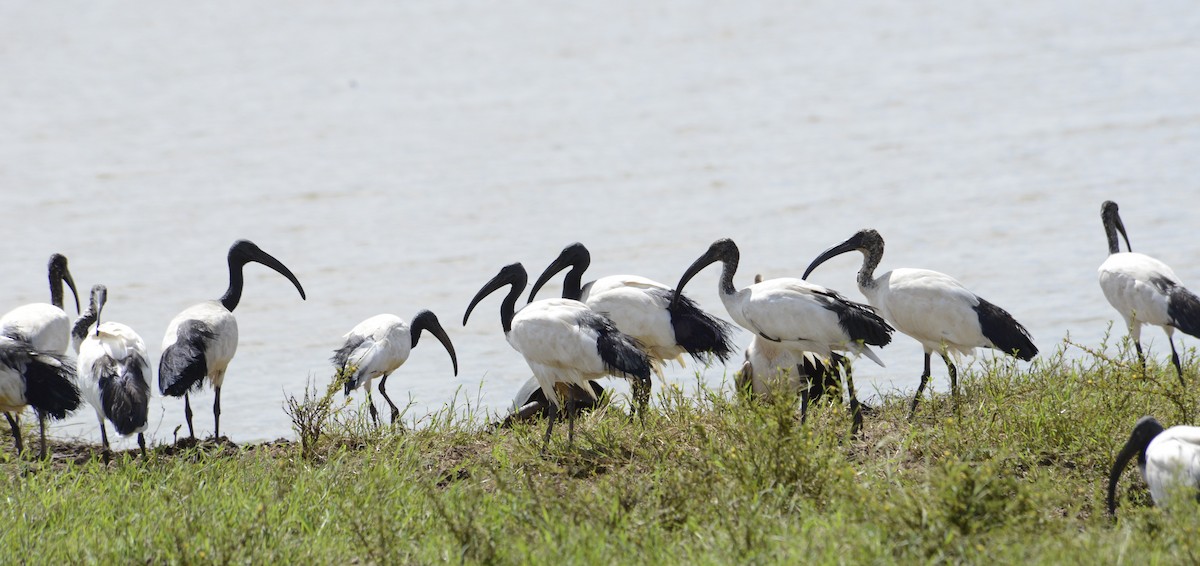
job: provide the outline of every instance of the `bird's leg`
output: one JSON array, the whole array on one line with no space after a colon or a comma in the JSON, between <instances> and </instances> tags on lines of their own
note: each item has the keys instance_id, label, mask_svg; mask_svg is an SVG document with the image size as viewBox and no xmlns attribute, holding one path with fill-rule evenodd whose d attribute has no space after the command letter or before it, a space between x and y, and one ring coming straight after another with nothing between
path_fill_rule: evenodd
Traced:
<instances>
[{"instance_id":1,"label":"bird's leg","mask_svg":"<svg viewBox=\"0 0 1200 566\"><path fill-rule=\"evenodd\" d=\"M1182 371L1180 358L1174 345L1172 336L1168 335L1168 339L1172 350L1172 361L1176 369L1181 385L1186 387Z\"/></svg>"},{"instance_id":2,"label":"bird's leg","mask_svg":"<svg viewBox=\"0 0 1200 566\"><path fill-rule=\"evenodd\" d=\"M370 389L370 384L368 383L366 387L366 399L373 425L377 427L379 426L378 412L374 404Z\"/></svg>"},{"instance_id":3,"label":"bird's leg","mask_svg":"<svg viewBox=\"0 0 1200 566\"><path fill-rule=\"evenodd\" d=\"M951 383L952 396L957 400L958 396L957 374L956 367L949 357L946 353L942 353L941 355L947 367Z\"/></svg>"},{"instance_id":4,"label":"bird's leg","mask_svg":"<svg viewBox=\"0 0 1200 566\"><path fill-rule=\"evenodd\" d=\"M863 423L863 419L861 410L854 386L850 365L843 360L837 364L842 366L845 372L846 382L849 397L850 409L852 418L851 437L856 436L861 429Z\"/></svg>"},{"instance_id":5,"label":"bird's leg","mask_svg":"<svg viewBox=\"0 0 1200 566\"><path fill-rule=\"evenodd\" d=\"M911 405L909 418L910 422L915 415L915 411L924 389L926 386L930 376L931 372L930 366L931 354L927 351L924 355L924 368L918 388Z\"/></svg>"},{"instance_id":6,"label":"bird's leg","mask_svg":"<svg viewBox=\"0 0 1200 566\"><path fill-rule=\"evenodd\" d=\"M1140 340L1134 340L1135 347L1138 357L1139 364L1144 375L1146 369L1146 364L1144 354L1142 348L1140 344Z\"/></svg>"},{"instance_id":7,"label":"bird's leg","mask_svg":"<svg viewBox=\"0 0 1200 566\"><path fill-rule=\"evenodd\" d=\"M385 388L385 383L390 374L382 376L378 388L391 410L391 418L390 422L394 425L398 418L399 418L400 412L387 394Z\"/></svg>"},{"instance_id":8,"label":"bird's leg","mask_svg":"<svg viewBox=\"0 0 1200 566\"><path fill-rule=\"evenodd\" d=\"M45 459L47 454L46 447L46 438L45 434L46 420L45 416L38 410L37 415L39 421L40 431L40 444L39 459Z\"/></svg>"},{"instance_id":9,"label":"bird's leg","mask_svg":"<svg viewBox=\"0 0 1200 566\"><path fill-rule=\"evenodd\" d=\"M547 428L544 436L543 445L541 452L545 454L555 421L557 418L558 409L557 404L551 401Z\"/></svg>"},{"instance_id":10,"label":"bird's leg","mask_svg":"<svg viewBox=\"0 0 1200 566\"><path fill-rule=\"evenodd\" d=\"M19 456L23 450L23 443L18 420L16 420L12 414L6 412L5 416L9 424L14 438L16 451Z\"/></svg>"},{"instance_id":11,"label":"bird's leg","mask_svg":"<svg viewBox=\"0 0 1200 566\"><path fill-rule=\"evenodd\" d=\"M184 393L185 405L185 417L187 425L189 429L189 437L194 440L195 438L193 424L193 412L190 406L190 399L188 393Z\"/></svg>"},{"instance_id":12,"label":"bird's leg","mask_svg":"<svg viewBox=\"0 0 1200 566\"><path fill-rule=\"evenodd\" d=\"M220 408L220 400L221 388L218 386L214 386L215 396L213 408L214 420L214 439L219 441L220 437L219 430L219 419L221 411Z\"/></svg>"},{"instance_id":13,"label":"bird's leg","mask_svg":"<svg viewBox=\"0 0 1200 566\"><path fill-rule=\"evenodd\" d=\"M102 438L103 452L104 462L107 464L110 460L110 447L106 431L106 427L102 419L100 422L100 429Z\"/></svg>"},{"instance_id":14,"label":"bird's leg","mask_svg":"<svg viewBox=\"0 0 1200 566\"><path fill-rule=\"evenodd\" d=\"M142 457L144 460L146 457L146 446L143 432L142 434L140 431L138 434L138 442Z\"/></svg>"}]
</instances>

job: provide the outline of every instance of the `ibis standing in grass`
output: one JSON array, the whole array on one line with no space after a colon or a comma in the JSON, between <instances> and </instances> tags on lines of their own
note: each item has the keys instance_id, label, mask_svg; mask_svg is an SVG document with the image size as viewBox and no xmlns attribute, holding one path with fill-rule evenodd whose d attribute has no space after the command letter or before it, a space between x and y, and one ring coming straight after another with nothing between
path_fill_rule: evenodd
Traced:
<instances>
[{"instance_id":1,"label":"ibis standing in grass","mask_svg":"<svg viewBox=\"0 0 1200 566\"><path fill-rule=\"evenodd\" d=\"M238 339L237 322L232 313L239 303L243 289L243 268L247 263L256 262L271 268L291 281L305 300L305 293L299 281L285 265L250 241L240 240L232 245L228 253L229 285L222 298L196 304L184 310L169 323L163 343L159 367L159 389L162 394L176 397L183 396L185 401L185 416L191 438L195 438L188 392L200 389L206 378L212 385L216 394L213 406L214 422L214 438L219 438L220 393L226 370L236 351Z\"/></svg>"},{"instance_id":2,"label":"ibis standing in grass","mask_svg":"<svg viewBox=\"0 0 1200 566\"><path fill-rule=\"evenodd\" d=\"M1176 490L1184 489L1189 490L1192 497L1200 495L1200 441L1200 426L1176 426L1166 429L1153 417L1147 416L1137 422L1130 437L1117 457L1110 473L1107 496L1108 509L1111 516L1116 512L1116 489L1119 478L1131 458L1136 454L1139 469L1150 490L1155 505L1164 506Z\"/></svg>"},{"instance_id":3,"label":"ibis standing in grass","mask_svg":"<svg viewBox=\"0 0 1200 566\"><path fill-rule=\"evenodd\" d=\"M68 268L67 257L57 253L50 257L48 268L51 303L31 303L13 309L0 318L0 335L8 336L27 343L38 351L59 354L65 353L70 342L71 332L71 319L64 310L63 282L70 288L74 297L78 314L80 306L73 278Z\"/></svg>"},{"instance_id":4,"label":"ibis standing in grass","mask_svg":"<svg viewBox=\"0 0 1200 566\"><path fill-rule=\"evenodd\" d=\"M123 436L135 434L143 457L146 453L144 434L148 422L151 370L145 344L141 337L127 325L115 322L101 322L100 318L107 299L107 288L96 284L91 290L90 307L76 323L73 333L78 348L77 373L81 395L94 407L99 421L102 441L106 459L110 449L105 420L111 422L117 433Z\"/></svg>"},{"instance_id":5,"label":"ibis standing in grass","mask_svg":"<svg viewBox=\"0 0 1200 566\"><path fill-rule=\"evenodd\" d=\"M12 432L17 453L21 453L23 446L19 424L14 416L27 406L32 407L38 416L40 427L40 458L46 458L45 422L47 418L62 420L80 404L80 394L75 382L76 378L74 365L61 354L37 350L27 342L6 336L0 336L0 411L4 411Z\"/></svg>"},{"instance_id":6,"label":"ibis standing in grass","mask_svg":"<svg viewBox=\"0 0 1200 566\"><path fill-rule=\"evenodd\" d=\"M590 252L579 242L567 246L534 283L529 295L529 302L533 301L540 288L554 275L570 267L564 280L562 298L581 301L595 311L604 313L622 333L637 339L651 359L655 372L662 376L662 362L674 360L683 363L683 353L701 362L708 362L712 356L725 362L732 352L730 325L704 312L691 300L683 296L676 300L674 290L658 282L635 275L614 275L581 284L583 274L590 264ZM635 395L643 405L650 392L636 391Z\"/></svg>"},{"instance_id":7,"label":"ibis standing in grass","mask_svg":"<svg viewBox=\"0 0 1200 566\"><path fill-rule=\"evenodd\" d=\"M1038 352L1027 330L1005 310L977 296L952 277L942 273L925 269L897 268L876 278L873 274L883 255L885 241L877 231L865 228L843 242L824 251L809 265L804 274L805 279L820 264L843 253L858 251L865 257L857 278L859 290L894 328L920 342L924 349L924 367L920 383L909 410L911 418L930 377L931 352L938 351L947 365L953 394L957 395L957 369L949 356L965 353L969 354L979 347L993 348L1026 361L1031 360Z\"/></svg>"},{"instance_id":8,"label":"ibis standing in grass","mask_svg":"<svg viewBox=\"0 0 1200 566\"><path fill-rule=\"evenodd\" d=\"M790 356L787 363L796 365L798 372L802 372L801 365L805 351L829 358L836 350L864 355L883 366L882 362L868 346L884 346L890 342L893 329L868 306L850 301L835 291L794 278L778 278L762 281L742 289L734 287L733 279L740 260L740 251L731 239L719 239L686 270L676 287L676 301L681 296L685 286L699 271L716 262L722 262L723 268L718 284L719 295L730 317L740 326L785 350ZM861 414L850 373L847 366L847 385L854 422L851 429L856 432L861 425ZM802 387L802 414L807 410L807 387Z\"/></svg>"},{"instance_id":9,"label":"ibis standing in grass","mask_svg":"<svg viewBox=\"0 0 1200 566\"><path fill-rule=\"evenodd\" d=\"M535 377L531 377L520 387L515 397L513 409L502 420L492 423L488 428L492 430L512 427L515 423L538 417L549 417L551 406ZM588 381L592 391L590 394L574 385L567 388L568 394L574 399L574 410L579 413L596 409L601 405L605 389L595 380Z\"/></svg>"},{"instance_id":10,"label":"ibis standing in grass","mask_svg":"<svg viewBox=\"0 0 1200 566\"><path fill-rule=\"evenodd\" d=\"M412 349L417 346L422 331L428 332L438 339L449 353L455 376L458 372L456 355L453 345L434 313L428 310L420 310L409 325L397 316L390 314L376 315L361 322L345 335L343 345L335 351L331 361L345 381L344 389L345 395L365 384L367 391L367 400L373 422L378 423L378 415L370 394L371 380L380 377L379 390L390 407L392 424L399 417L400 411L387 394L385 384L390 374L406 362Z\"/></svg>"},{"instance_id":11,"label":"ibis standing in grass","mask_svg":"<svg viewBox=\"0 0 1200 566\"><path fill-rule=\"evenodd\" d=\"M1181 362L1173 341L1174 330L1178 329L1189 335L1200 337L1200 298L1183 286L1181 281L1168 265L1150 256L1133 252L1115 202L1106 200L1102 205L1101 216L1109 247L1109 255L1099 268L1099 283L1108 301L1123 317L1139 358L1144 368L1144 355L1140 342L1141 328L1145 323L1163 327L1172 349L1172 360L1181 383L1184 383ZM1124 238L1128 251L1121 253L1117 233Z\"/></svg>"},{"instance_id":12,"label":"ibis standing in grass","mask_svg":"<svg viewBox=\"0 0 1200 566\"><path fill-rule=\"evenodd\" d=\"M578 301L566 299L548 299L531 302L517 312L515 306L527 283L527 273L519 262L505 267L492 279L484 285L471 301L463 317L464 326L475 307L483 298L508 285L511 289L501 303L500 314L502 327L509 344L525 358L551 407L543 445L545 450L565 396L569 426L568 441L573 442L575 396L568 393L566 389L574 385L594 400L595 395L588 381L608 375L620 375L636 380L648 390L651 370L650 360L634 339L620 332L609 319Z\"/></svg>"}]
</instances>

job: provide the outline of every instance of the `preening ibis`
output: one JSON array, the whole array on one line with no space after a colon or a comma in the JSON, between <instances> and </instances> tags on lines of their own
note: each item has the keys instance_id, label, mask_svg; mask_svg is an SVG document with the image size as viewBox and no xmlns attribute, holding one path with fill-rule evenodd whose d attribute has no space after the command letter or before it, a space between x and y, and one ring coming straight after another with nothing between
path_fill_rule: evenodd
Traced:
<instances>
[{"instance_id":1,"label":"preening ibis","mask_svg":"<svg viewBox=\"0 0 1200 566\"><path fill-rule=\"evenodd\" d=\"M1130 437L1117 457L1110 473L1107 502L1110 515L1116 514L1116 487L1121 474L1131 458L1136 454L1139 469L1150 490L1153 501L1160 506L1165 505L1177 489L1191 489L1193 497L1200 486L1200 426L1176 426L1166 429L1153 417L1145 416L1137 422Z\"/></svg>"},{"instance_id":2,"label":"preening ibis","mask_svg":"<svg viewBox=\"0 0 1200 566\"><path fill-rule=\"evenodd\" d=\"M119 435L128 436L136 433L142 456L146 454L144 431L147 427L152 373L145 344L141 337L127 325L115 322L101 322L100 318L107 299L106 286L96 285L91 289L90 306L76 323L73 332L79 354L77 360L77 375L81 396L91 404L96 411L106 458L110 450L105 421L110 421Z\"/></svg>"},{"instance_id":3,"label":"preening ibis","mask_svg":"<svg viewBox=\"0 0 1200 566\"><path fill-rule=\"evenodd\" d=\"M530 377L521 387L515 397L512 411L500 421L492 424L488 429L509 428L517 422L539 417L549 417L551 406L535 377ZM603 398L604 389L596 380L588 380L592 393L590 394L573 385L567 388L567 394L571 396L574 401L574 410L580 413L592 410L600 406Z\"/></svg>"},{"instance_id":4,"label":"preening ibis","mask_svg":"<svg viewBox=\"0 0 1200 566\"><path fill-rule=\"evenodd\" d=\"M1142 325L1150 324L1162 327L1167 335L1172 351L1172 361L1177 371L1180 381L1184 383L1180 359L1173 341L1174 330L1178 329L1189 335L1200 337L1200 298L1183 286L1181 281L1169 266L1153 257L1132 252L1126 232L1118 212L1118 205L1112 201L1102 203L1101 216L1109 247L1109 255L1099 268L1099 283L1108 301L1123 317L1143 368L1144 357L1140 339ZM1129 251L1121 253L1117 236L1118 231L1124 239Z\"/></svg>"},{"instance_id":5,"label":"preening ibis","mask_svg":"<svg viewBox=\"0 0 1200 566\"><path fill-rule=\"evenodd\" d=\"M184 310L169 323L163 343L159 367L159 389L162 394L176 397L183 396L185 400L185 416L191 438L195 438L188 391L198 390L207 378L214 387L215 397L213 408L214 420L214 438L219 438L220 393L226 369L236 351L238 339L237 322L232 313L240 301L244 282L242 270L246 263L255 262L270 267L291 281L305 300L306 295L299 281L286 266L250 241L238 239L228 251L229 287L220 299L199 303Z\"/></svg>"},{"instance_id":6,"label":"preening ibis","mask_svg":"<svg viewBox=\"0 0 1200 566\"><path fill-rule=\"evenodd\" d=\"M456 354L453 346L435 314L428 310L421 310L412 320L411 326L393 314L382 314L371 317L358 324L344 336L344 344L334 352L331 361L341 374L349 372L344 389L345 395L365 384L367 391L367 400L372 419L377 425L378 415L370 394L370 382L377 377L381 378L378 389L391 409L391 422L394 423L401 413L386 393L385 384L390 374L406 362L412 349L417 345L422 331L428 332L437 338L449 353L455 376L458 372Z\"/></svg>"},{"instance_id":7,"label":"preening ibis","mask_svg":"<svg viewBox=\"0 0 1200 566\"><path fill-rule=\"evenodd\" d=\"M640 381L640 385L648 390L651 370L650 360L634 339L620 332L608 318L578 301L566 299L548 299L532 302L516 312L515 305L527 282L527 274L520 262L506 266L477 293L470 303L463 317L464 326L476 305L484 298L504 286L512 287L500 306L500 317L505 336L510 345L525 358L551 407L550 416L543 443L543 451L547 446L559 409L563 406L562 397L566 397L569 428L569 443L573 442L575 396L569 394L565 388L576 386L591 398L596 398L588 381L608 375L620 375Z\"/></svg>"},{"instance_id":8,"label":"preening ibis","mask_svg":"<svg viewBox=\"0 0 1200 566\"><path fill-rule=\"evenodd\" d=\"M28 343L37 351L59 354L65 353L70 342L71 328L71 320L63 308L63 282L67 284L74 296L78 314L81 309L73 278L68 268L66 256L56 253L50 257L48 268L51 303L31 303L13 309L0 318L0 334Z\"/></svg>"},{"instance_id":9,"label":"preening ibis","mask_svg":"<svg viewBox=\"0 0 1200 566\"><path fill-rule=\"evenodd\" d=\"M0 411L4 412L13 433L16 449L19 454L23 448L19 424L14 416L26 406L32 407L38 416L40 427L40 458L46 457L45 422L47 418L61 420L77 408L80 402L80 394L75 382L76 378L74 365L61 354L39 351L27 342L0 335Z\"/></svg>"},{"instance_id":10,"label":"preening ibis","mask_svg":"<svg viewBox=\"0 0 1200 566\"><path fill-rule=\"evenodd\" d=\"M1006 311L976 295L950 276L926 269L897 268L876 278L873 274L883 255L884 241L877 231L865 228L843 242L826 250L813 260L804 273L804 279L819 265L835 256L853 251L863 252L864 260L857 277L858 288L871 304L898 330L920 342L924 349L924 367L920 383L910 409L911 418L930 376L930 358L933 351L938 351L947 365L953 393L957 396L957 369L949 356L974 353L975 348L986 347L996 349L1025 361L1031 360L1038 352L1027 330Z\"/></svg>"},{"instance_id":11,"label":"preening ibis","mask_svg":"<svg viewBox=\"0 0 1200 566\"><path fill-rule=\"evenodd\" d=\"M835 291L794 278L778 278L762 281L739 290L732 283L740 258L740 251L731 239L721 239L714 242L705 253L686 270L676 287L676 298L680 297L685 286L695 274L715 262L722 262L723 268L718 287L720 297L729 315L738 325L786 350L797 364L807 351L829 359L836 350L864 355L883 366L882 362L868 346L884 346L890 342L893 329L868 306L850 301ZM862 419L847 365L848 387L854 419L853 431L858 429ZM798 365L797 372L804 372Z\"/></svg>"},{"instance_id":12,"label":"preening ibis","mask_svg":"<svg viewBox=\"0 0 1200 566\"><path fill-rule=\"evenodd\" d=\"M732 352L730 325L704 312L691 300L684 295L674 302L675 290L658 282L635 275L621 275L607 276L581 285L582 275L590 264L590 253L583 244L576 242L565 247L557 258L550 264L533 285L528 300L532 302L540 288L554 275L570 267L564 281L562 298L581 301L595 311L604 313L622 333L637 339L651 359L653 369L661 378L663 362L673 360L683 363L682 355L686 353L700 362L706 362L712 355L725 362ZM648 391L634 391L640 405L644 406L650 395Z\"/></svg>"}]
</instances>

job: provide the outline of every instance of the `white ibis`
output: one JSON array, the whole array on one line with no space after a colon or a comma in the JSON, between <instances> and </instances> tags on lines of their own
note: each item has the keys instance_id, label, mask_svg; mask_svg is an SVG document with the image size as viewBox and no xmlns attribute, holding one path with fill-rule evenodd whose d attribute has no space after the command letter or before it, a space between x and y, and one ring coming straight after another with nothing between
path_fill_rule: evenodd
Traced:
<instances>
[{"instance_id":1,"label":"white ibis","mask_svg":"<svg viewBox=\"0 0 1200 566\"><path fill-rule=\"evenodd\" d=\"M590 253L583 244L576 242L564 248L533 285L528 300L532 302L538 291L554 275L570 267L564 281L562 298L581 301L595 311L604 313L622 333L637 339L651 359L653 369L661 378L663 362L675 359L682 365L684 352L703 364L713 356L725 362L732 353L730 325L706 313L685 296L674 302L675 291L669 287L644 277L633 275L607 276L581 285L582 275L590 264ZM643 407L650 391L635 391L635 396Z\"/></svg>"},{"instance_id":2,"label":"white ibis","mask_svg":"<svg viewBox=\"0 0 1200 566\"><path fill-rule=\"evenodd\" d=\"M150 390L152 373L145 344L141 337L127 325L115 322L101 322L100 317L107 300L107 291L104 285L95 285L91 290L90 307L76 323L73 333L78 340L77 376L82 397L92 405L99 421L103 446L107 458L109 446L105 420L111 422L119 435L128 436L136 433L142 456L146 454L144 434L148 421Z\"/></svg>"},{"instance_id":3,"label":"white ibis","mask_svg":"<svg viewBox=\"0 0 1200 566\"><path fill-rule=\"evenodd\" d=\"M26 342L38 351L59 354L65 353L70 342L71 328L71 320L63 308L63 282L67 284L74 296L78 314L80 306L75 284L68 268L66 257L58 253L51 255L48 266L51 303L31 303L13 309L0 318L0 334Z\"/></svg>"},{"instance_id":4,"label":"white ibis","mask_svg":"<svg viewBox=\"0 0 1200 566\"><path fill-rule=\"evenodd\" d=\"M705 253L686 270L676 287L676 298L681 297L684 286L699 271L719 260L724 265L718 285L719 295L730 317L740 326L788 351L796 363L802 360L805 351L829 358L836 350L864 355L883 366L882 362L868 346L884 346L890 342L893 329L868 306L850 301L835 291L794 278L775 278L759 282L739 290L732 283L740 258L740 251L731 239L721 239L714 242ZM847 379L854 420L853 431L857 431L862 421L851 379ZM802 388L802 399L806 399L807 388Z\"/></svg>"},{"instance_id":5,"label":"white ibis","mask_svg":"<svg viewBox=\"0 0 1200 566\"><path fill-rule=\"evenodd\" d=\"M525 358L551 406L550 416L543 444L543 451L547 445L559 410L563 404L556 387L576 386L594 399L594 393L588 381L608 375L622 375L639 381L648 391L651 368L649 359L635 340L617 330L612 321L578 301L566 299L550 299L535 301L516 311L515 306L527 283L527 273L519 262L505 267L477 293L470 303L463 317L464 327L475 306L485 297L504 286L512 286L500 306L500 317L505 336L510 345ZM568 394L564 388L569 426L569 443L573 442L575 396Z\"/></svg>"},{"instance_id":6,"label":"white ibis","mask_svg":"<svg viewBox=\"0 0 1200 566\"><path fill-rule=\"evenodd\" d=\"M412 319L411 326L397 316L390 314L382 314L371 317L358 324L345 335L343 345L335 351L331 361L341 374L349 373L344 388L345 395L365 384L367 391L367 400L373 422L378 423L377 411L370 397L370 383L377 377L381 378L378 388L391 410L391 422L394 423L401 413L386 393L385 384L390 374L406 362L412 349L416 347L422 331L428 332L438 339L450 355L455 376L458 372L456 355L453 345L434 313L428 310L422 310Z\"/></svg>"},{"instance_id":7,"label":"white ibis","mask_svg":"<svg viewBox=\"0 0 1200 566\"><path fill-rule=\"evenodd\" d=\"M550 405L536 378L531 377L520 387L514 399L514 405L512 411L503 419L489 426L489 430L511 427L517 422L539 417L548 417L550 413ZM595 379L587 381L592 391L591 395L574 385L567 388L568 394L574 399L574 410L580 413L593 410L601 405L604 389Z\"/></svg>"},{"instance_id":8,"label":"white ibis","mask_svg":"<svg viewBox=\"0 0 1200 566\"><path fill-rule=\"evenodd\" d=\"M1163 506L1169 501L1175 491L1186 488L1191 490L1194 497L1200 485L1200 426L1176 426L1166 429L1153 417L1145 416L1137 422L1130 437L1117 457L1110 472L1107 503L1110 515L1116 515L1116 489L1119 478L1131 458L1136 454L1139 469L1156 505Z\"/></svg>"},{"instance_id":9,"label":"white ibis","mask_svg":"<svg viewBox=\"0 0 1200 566\"><path fill-rule=\"evenodd\" d=\"M246 263L255 262L270 267L291 281L305 300L306 295L299 281L286 266L250 241L240 240L232 245L228 253L229 285L222 298L196 304L184 310L169 323L163 343L159 367L159 389L162 394L176 397L183 396L185 400L185 416L191 438L195 439L189 396L190 391L200 389L206 377L214 388L214 438L219 438L220 393L227 366L235 354L238 340L237 322L232 313L240 301L244 281L242 271Z\"/></svg>"},{"instance_id":10,"label":"white ibis","mask_svg":"<svg viewBox=\"0 0 1200 566\"><path fill-rule=\"evenodd\" d=\"M979 346L996 349L1025 361L1031 360L1038 352L1027 330L1006 311L976 295L949 275L925 269L897 268L876 278L873 272L883 256L884 241L876 230L865 229L858 232L844 242L828 249L813 260L804 273L804 279L820 264L838 255L854 251L863 252L864 260L857 277L858 288L867 299L897 330L919 341L924 349L924 370L910 409L911 418L930 376L930 358L933 351L939 352L947 366L953 394L957 396L957 370L949 355L970 354Z\"/></svg>"},{"instance_id":11,"label":"white ibis","mask_svg":"<svg viewBox=\"0 0 1200 566\"><path fill-rule=\"evenodd\" d=\"M1106 200L1102 205L1101 216L1109 247L1109 255L1099 268L1099 283L1108 301L1123 317L1143 368L1144 356L1140 342L1141 328L1145 323L1162 327L1168 338L1172 352L1172 361L1177 371L1180 381L1184 383L1180 359L1173 341L1174 330L1178 329L1189 335L1200 337L1200 298L1185 287L1170 267L1153 257L1133 252L1115 202ZM1125 241L1128 252L1121 252L1117 236L1118 230Z\"/></svg>"},{"instance_id":12,"label":"white ibis","mask_svg":"<svg viewBox=\"0 0 1200 566\"><path fill-rule=\"evenodd\" d=\"M17 452L21 452L23 448L19 424L14 415L27 406L32 407L38 416L40 427L40 458L46 457L45 422L48 417L59 421L77 408L80 402L80 394L75 382L76 378L74 365L61 354L39 351L27 342L0 335L0 411L4 411L12 432Z\"/></svg>"}]
</instances>

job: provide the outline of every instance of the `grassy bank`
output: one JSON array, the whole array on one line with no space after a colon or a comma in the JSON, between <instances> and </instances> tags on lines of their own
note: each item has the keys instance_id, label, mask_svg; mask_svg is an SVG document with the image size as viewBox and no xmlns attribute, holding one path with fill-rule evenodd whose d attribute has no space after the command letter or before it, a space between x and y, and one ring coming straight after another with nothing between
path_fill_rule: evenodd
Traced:
<instances>
[{"instance_id":1,"label":"grassy bank","mask_svg":"<svg viewBox=\"0 0 1200 566\"><path fill-rule=\"evenodd\" d=\"M489 435L451 407L418 431L371 431L355 420L330 428L307 452L291 441L241 448L209 442L193 448L158 447L147 461L119 456L110 464L84 456L79 463L16 461L7 445L0 462L0 553L10 562L334 562L338 563L519 562L805 563L1034 561L1043 563L1200 562L1200 508L1188 501L1168 512L1153 507L1134 466L1120 483L1120 520L1114 523L1104 513L1107 471L1138 416L1154 414L1167 426L1195 420L1197 395L1181 388L1170 364L1153 365L1143 378L1128 354L1114 359L1067 345L1076 361L1051 353L1026 370L1005 362L977 366L964 374L959 404L940 394L926 399L913 422L906 420L908 398L887 398L857 439L846 438L850 422L841 405L817 404L801 427L792 404L781 402L740 403L730 391L704 391L699 399L672 390L660 395L644 425L611 408L581 420L574 448L566 447L565 427L556 433L546 456L540 455L541 423ZM1199 379L1194 359L1187 367L1191 382Z\"/></svg>"}]
</instances>

